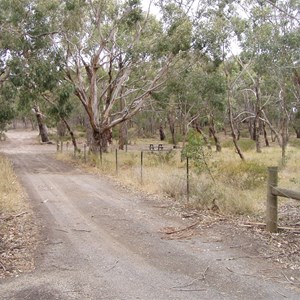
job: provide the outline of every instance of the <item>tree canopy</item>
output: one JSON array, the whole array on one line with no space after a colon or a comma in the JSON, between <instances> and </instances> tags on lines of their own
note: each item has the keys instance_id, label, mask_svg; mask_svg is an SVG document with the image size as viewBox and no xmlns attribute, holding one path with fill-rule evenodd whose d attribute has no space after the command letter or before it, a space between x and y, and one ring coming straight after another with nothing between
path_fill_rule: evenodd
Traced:
<instances>
[{"instance_id":1,"label":"tree canopy","mask_svg":"<svg viewBox=\"0 0 300 300\"><path fill-rule=\"evenodd\" d=\"M292 0L268 1L250 0L186 1L168 0L154 1L161 15L153 15L148 11L144 11L140 0L68 0L64 1L0 0L0 57L1 119L5 123L9 121L17 109L29 112L36 106L56 122L63 119L67 122L75 105L75 97L85 113L88 127L92 134L91 149L106 151L114 127L121 126L145 110L162 111L161 116L168 121L175 145L175 123L180 121L184 132L191 126L201 131L202 124L207 124L217 142L216 131L231 123L231 130L237 134L241 125L247 123L251 137L256 140L259 151L259 137L264 126L269 126L271 131L276 134L283 149L288 140L288 129L290 124L296 124L297 117L294 113L300 106L300 55L299 2Z\"/></svg>"}]
</instances>

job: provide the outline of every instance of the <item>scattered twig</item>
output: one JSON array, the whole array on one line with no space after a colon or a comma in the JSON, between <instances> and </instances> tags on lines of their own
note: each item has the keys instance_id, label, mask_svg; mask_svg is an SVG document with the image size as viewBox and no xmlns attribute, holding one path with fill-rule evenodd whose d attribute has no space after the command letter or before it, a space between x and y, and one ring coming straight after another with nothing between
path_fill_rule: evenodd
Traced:
<instances>
[{"instance_id":1,"label":"scattered twig","mask_svg":"<svg viewBox=\"0 0 300 300\"><path fill-rule=\"evenodd\" d=\"M206 269L205 270L202 274L200 274L202 275L192 280L191 282L184 285L172 287L174 289L180 289L188 287L192 285L197 281L200 280L204 280L206 279L206 275L209 268L209 266L208 265Z\"/></svg>"},{"instance_id":2,"label":"scattered twig","mask_svg":"<svg viewBox=\"0 0 300 300\"><path fill-rule=\"evenodd\" d=\"M267 225L263 223L253 222L247 222L243 224L239 224L239 226L243 227L252 228L256 226L260 228L265 228L266 226ZM290 231L294 233L300 233L300 232L299 228L295 227L289 227L283 226L279 226L278 229L281 230L286 230Z\"/></svg>"},{"instance_id":3,"label":"scattered twig","mask_svg":"<svg viewBox=\"0 0 300 300\"><path fill-rule=\"evenodd\" d=\"M206 279L206 275L209 268L209 266L207 266L207 267L203 273L202 276L202 280L205 280Z\"/></svg>"},{"instance_id":4,"label":"scattered twig","mask_svg":"<svg viewBox=\"0 0 300 300\"><path fill-rule=\"evenodd\" d=\"M154 205L151 207L156 208L168 208L172 206L170 205Z\"/></svg>"},{"instance_id":5,"label":"scattered twig","mask_svg":"<svg viewBox=\"0 0 300 300\"><path fill-rule=\"evenodd\" d=\"M259 258L266 259L274 257L272 256L268 256L257 255L253 256L246 256L232 257L221 259L223 258L218 258L215 260L219 261L223 261L226 260L230 261L240 259L245 259L247 258L252 259Z\"/></svg>"},{"instance_id":6,"label":"scattered twig","mask_svg":"<svg viewBox=\"0 0 300 300\"><path fill-rule=\"evenodd\" d=\"M293 285L300 285L300 283L292 282L294 281L290 280L282 271L282 274L288 282L289 283Z\"/></svg>"},{"instance_id":7,"label":"scattered twig","mask_svg":"<svg viewBox=\"0 0 300 300\"><path fill-rule=\"evenodd\" d=\"M105 271L106 273L110 271L116 267L119 262L119 260L117 260L112 267L111 267L107 270Z\"/></svg>"},{"instance_id":8,"label":"scattered twig","mask_svg":"<svg viewBox=\"0 0 300 300\"><path fill-rule=\"evenodd\" d=\"M235 245L233 246L228 247L231 249L242 248L242 245Z\"/></svg>"},{"instance_id":9,"label":"scattered twig","mask_svg":"<svg viewBox=\"0 0 300 300\"><path fill-rule=\"evenodd\" d=\"M258 276L253 274L249 274L239 273L234 271L227 267L225 267L229 272L239 275L243 276L256 277Z\"/></svg>"},{"instance_id":10,"label":"scattered twig","mask_svg":"<svg viewBox=\"0 0 300 300\"><path fill-rule=\"evenodd\" d=\"M72 229L73 231L82 232L91 232L91 230L79 229Z\"/></svg>"},{"instance_id":11,"label":"scattered twig","mask_svg":"<svg viewBox=\"0 0 300 300\"><path fill-rule=\"evenodd\" d=\"M54 230L61 231L67 233L68 233L68 231L61 229L56 229Z\"/></svg>"},{"instance_id":12,"label":"scattered twig","mask_svg":"<svg viewBox=\"0 0 300 300\"><path fill-rule=\"evenodd\" d=\"M289 298L287 296L277 291L275 292L277 293L285 298Z\"/></svg>"},{"instance_id":13,"label":"scattered twig","mask_svg":"<svg viewBox=\"0 0 300 300\"><path fill-rule=\"evenodd\" d=\"M189 292L195 292L202 291L206 291L206 289L176 289L176 291Z\"/></svg>"},{"instance_id":14,"label":"scattered twig","mask_svg":"<svg viewBox=\"0 0 300 300\"><path fill-rule=\"evenodd\" d=\"M4 264L0 261L0 265L5 272L6 270L6 268Z\"/></svg>"},{"instance_id":15,"label":"scattered twig","mask_svg":"<svg viewBox=\"0 0 300 300\"><path fill-rule=\"evenodd\" d=\"M172 235L170 234L174 234L185 231L186 230L191 229L197 226L198 224L199 226L199 221L195 222L197 223L193 223L193 224L181 229L170 231L165 232L165 234Z\"/></svg>"},{"instance_id":16,"label":"scattered twig","mask_svg":"<svg viewBox=\"0 0 300 300\"><path fill-rule=\"evenodd\" d=\"M252 246L252 244L243 244L239 245L233 245L229 247L230 249L239 248L243 248L247 247L248 248Z\"/></svg>"},{"instance_id":17,"label":"scattered twig","mask_svg":"<svg viewBox=\"0 0 300 300\"><path fill-rule=\"evenodd\" d=\"M14 218L19 217L25 214L29 214L28 213L26 210L25 212L23 212L13 216Z\"/></svg>"},{"instance_id":18,"label":"scattered twig","mask_svg":"<svg viewBox=\"0 0 300 300\"><path fill-rule=\"evenodd\" d=\"M214 240L202 241L202 243L216 243L223 242L223 240L221 239L218 239Z\"/></svg>"},{"instance_id":19,"label":"scattered twig","mask_svg":"<svg viewBox=\"0 0 300 300\"><path fill-rule=\"evenodd\" d=\"M53 242L45 243L45 245L54 245L63 244L63 242L61 241L59 242Z\"/></svg>"},{"instance_id":20,"label":"scattered twig","mask_svg":"<svg viewBox=\"0 0 300 300\"><path fill-rule=\"evenodd\" d=\"M279 226L278 229L281 230L287 230L292 232L293 233L300 233L300 229L299 228L291 227L283 227Z\"/></svg>"},{"instance_id":21,"label":"scattered twig","mask_svg":"<svg viewBox=\"0 0 300 300\"><path fill-rule=\"evenodd\" d=\"M76 293L80 294L82 292L79 290L70 290L68 291L63 291L63 293Z\"/></svg>"},{"instance_id":22,"label":"scattered twig","mask_svg":"<svg viewBox=\"0 0 300 300\"><path fill-rule=\"evenodd\" d=\"M7 221L11 220L11 219L19 217L28 213L27 211L20 213L16 215L12 215L5 217L1 218L2 220Z\"/></svg>"},{"instance_id":23,"label":"scattered twig","mask_svg":"<svg viewBox=\"0 0 300 300\"><path fill-rule=\"evenodd\" d=\"M265 227L266 226L265 223L257 222L245 222L244 224L240 224L241 226L246 225L261 226Z\"/></svg>"}]
</instances>

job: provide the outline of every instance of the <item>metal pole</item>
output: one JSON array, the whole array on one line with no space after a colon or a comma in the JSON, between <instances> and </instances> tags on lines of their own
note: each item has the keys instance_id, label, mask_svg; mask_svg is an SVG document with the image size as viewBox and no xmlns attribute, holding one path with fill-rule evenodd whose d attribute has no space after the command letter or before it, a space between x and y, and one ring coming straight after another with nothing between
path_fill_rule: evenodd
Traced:
<instances>
[{"instance_id":1,"label":"metal pole","mask_svg":"<svg viewBox=\"0 0 300 300\"><path fill-rule=\"evenodd\" d=\"M100 146L99 151L99 167L102 167L102 149Z\"/></svg>"},{"instance_id":2,"label":"metal pole","mask_svg":"<svg viewBox=\"0 0 300 300\"><path fill-rule=\"evenodd\" d=\"M141 151L141 184L143 184L143 151Z\"/></svg>"},{"instance_id":3,"label":"metal pole","mask_svg":"<svg viewBox=\"0 0 300 300\"><path fill-rule=\"evenodd\" d=\"M127 153L128 149L128 128L127 121L125 122L126 128L126 141L125 150Z\"/></svg>"},{"instance_id":4,"label":"metal pole","mask_svg":"<svg viewBox=\"0 0 300 300\"><path fill-rule=\"evenodd\" d=\"M87 163L87 157L86 152L87 146L88 145L84 144L84 162Z\"/></svg>"},{"instance_id":5,"label":"metal pole","mask_svg":"<svg viewBox=\"0 0 300 300\"><path fill-rule=\"evenodd\" d=\"M266 230L273 233L277 232L278 206L277 196L272 194L272 191L273 187L277 187L278 183L278 167L269 167L268 170L268 180L267 195L266 216Z\"/></svg>"},{"instance_id":6,"label":"metal pole","mask_svg":"<svg viewBox=\"0 0 300 300\"><path fill-rule=\"evenodd\" d=\"M118 176L118 149L115 150L116 164L116 173Z\"/></svg>"},{"instance_id":7,"label":"metal pole","mask_svg":"<svg viewBox=\"0 0 300 300\"><path fill-rule=\"evenodd\" d=\"M190 195L190 191L189 176L189 159L187 156L186 161L186 166L187 170L186 168L187 174L187 205L189 202Z\"/></svg>"}]
</instances>

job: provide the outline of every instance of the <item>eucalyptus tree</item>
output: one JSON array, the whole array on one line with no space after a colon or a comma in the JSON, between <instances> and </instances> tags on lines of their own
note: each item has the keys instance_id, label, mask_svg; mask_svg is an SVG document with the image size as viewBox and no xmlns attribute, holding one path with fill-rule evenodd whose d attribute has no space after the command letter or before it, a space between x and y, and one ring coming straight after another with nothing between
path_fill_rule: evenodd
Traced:
<instances>
[{"instance_id":1,"label":"eucalyptus tree","mask_svg":"<svg viewBox=\"0 0 300 300\"><path fill-rule=\"evenodd\" d=\"M13 90L8 82L4 82L0 87L0 139L3 134L3 133L6 129L7 124L14 118L15 114L15 106L13 101L12 100L15 96L14 90Z\"/></svg>"},{"instance_id":2,"label":"eucalyptus tree","mask_svg":"<svg viewBox=\"0 0 300 300\"><path fill-rule=\"evenodd\" d=\"M186 133L185 125L186 121L188 107L184 105L189 101L186 96L188 90L190 86L187 80L187 76L190 68L190 62L189 53L192 43L192 21L186 11L186 7L183 2L171 1L159 1L159 5L161 10L165 35L164 40L161 46L170 51L177 56L176 64L173 65L168 74L165 88L159 93L155 94L156 103L160 110L165 111L165 114L172 138L172 142L175 146L177 144L175 128L183 125L183 132Z\"/></svg>"},{"instance_id":3,"label":"eucalyptus tree","mask_svg":"<svg viewBox=\"0 0 300 300\"><path fill-rule=\"evenodd\" d=\"M9 25L6 18L5 11L3 10L4 6L4 3L0 2L0 133L2 134L8 122L13 119L14 115L14 105L13 100L15 96L8 81L9 75L9 69L7 65L7 58L9 54L8 46L9 44L8 33Z\"/></svg>"},{"instance_id":4,"label":"eucalyptus tree","mask_svg":"<svg viewBox=\"0 0 300 300\"><path fill-rule=\"evenodd\" d=\"M233 41L236 36L235 28L233 25L238 20L237 16L238 14L236 5L236 1L219 0L215 1L205 0L207 1L199 1L195 12L197 17L194 22L195 30L194 48L206 55L210 59L211 71L207 73L208 89L206 94L217 93L214 97L210 97L210 101L206 101L206 105L210 110L210 120L212 121L210 133L215 134L214 123L215 117L214 112L219 111L226 111L224 106L227 106L228 117L227 117L230 127L234 145L241 159L245 159L238 144L238 134L234 116L233 106L235 101L233 92L236 78L235 65L230 58L233 52ZM219 114L218 122L225 124L226 119L223 114ZM218 145L215 135L215 140Z\"/></svg>"},{"instance_id":5,"label":"eucalyptus tree","mask_svg":"<svg viewBox=\"0 0 300 300\"><path fill-rule=\"evenodd\" d=\"M76 143L72 131L66 119L71 107L69 100L70 93L64 78L65 73L62 67L62 58L61 54L56 46L57 37L59 32L56 27L57 21L57 9L60 4L56 1L35 1L31 0L19 1L14 1L1 0L0 3L1 8L2 34L0 38L1 48L6 54L4 58L7 69L8 78L18 95L18 104L16 105L22 112L34 114L36 117L42 142L49 142L46 121L51 115L60 119L65 123L71 135L75 149ZM52 114L46 117L45 113L50 105Z\"/></svg>"},{"instance_id":6,"label":"eucalyptus tree","mask_svg":"<svg viewBox=\"0 0 300 300\"><path fill-rule=\"evenodd\" d=\"M221 124L223 121L224 97L225 89L223 76L220 72L220 64L224 56L223 45L228 42L228 34L226 30L222 37L220 33L223 29L223 24L217 17L222 6L223 1L216 1L213 3L210 1L196 1L188 0L184 1L168 0L160 0L159 3L162 10L162 18L166 27L171 31L176 24L185 24L185 26L181 26L179 33L185 30L185 34L177 34L177 38L181 40L184 46L180 58L179 63L171 70L166 89L163 92L161 98L169 99L169 109L172 114L168 114L168 119L172 135L174 136L174 129L175 111L179 111L180 118L186 126L192 126L209 142L200 125L201 121L209 124L210 133L215 140L217 151L221 150L220 144L216 132L216 124ZM172 40L172 44L176 45L176 36L175 34ZM171 20L171 26L167 26ZM173 138L173 143L177 142ZM181 39L183 35L185 40Z\"/></svg>"},{"instance_id":7,"label":"eucalyptus tree","mask_svg":"<svg viewBox=\"0 0 300 300\"><path fill-rule=\"evenodd\" d=\"M174 54L163 46L163 31L161 26L154 17L142 11L139 1L132 0L128 1L116 1L96 0L92 1L66 2L61 4L60 9L62 17L61 24L62 31L56 45L64 54L64 63L65 77L73 86L76 95L85 109L87 113L93 134L93 139L91 147L92 151L107 151L108 144L111 139L111 129L131 118L151 103L151 94L162 85L164 77L173 58Z\"/></svg>"},{"instance_id":8,"label":"eucalyptus tree","mask_svg":"<svg viewBox=\"0 0 300 300\"><path fill-rule=\"evenodd\" d=\"M38 0L37 2L28 0L24 1L14 1L0 0L2 33L0 38L1 42L1 49L5 54L3 61L6 67L9 81L12 83L11 88L14 88L18 96L20 102L20 106L24 107L31 106L32 111L36 116L40 131L41 138L43 142L49 142L46 126L44 120L44 116L40 109L39 100L41 92L50 88L56 84L55 80L55 76L56 71L52 64L48 49L49 45L49 38L41 37L48 29L48 20L41 10L42 4ZM52 61L56 59L52 56ZM51 71L48 72L51 65Z\"/></svg>"},{"instance_id":9,"label":"eucalyptus tree","mask_svg":"<svg viewBox=\"0 0 300 300\"><path fill-rule=\"evenodd\" d=\"M5 63L1 58L3 58L3 52L2 55L0 54L0 138L8 123L8 122L12 120L14 116L14 104L12 100L15 96L7 79L8 79L8 70L5 65Z\"/></svg>"},{"instance_id":10,"label":"eucalyptus tree","mask_svg":"<svg viewBox=\"0 0 300 300\"><path fill-rule=\"evenodd\" d=\"M299 67L300 57L299 50L300 46L299 13L300 3L292 0L278 1L264 1L250 0L248 1L241 1L241 6L244 10L244 14L247 18L247 25L242 36L243 59L247 61L251 61L252 69L255 74L253 90L259 91L261 97L268 98L267 105L258 105L256 113L257 119L261 119L269 124L271 129L278 136L278 141L282 148L282 157L284 158L289 135L288 131L289 123L291 119L292 110L299 102L299 98L297 92L298 87L294 80L295 76L295 72ZM278 126L274 125L268 116L273 116L273 121L278 121Z\"/></svg>"}]
</instances>

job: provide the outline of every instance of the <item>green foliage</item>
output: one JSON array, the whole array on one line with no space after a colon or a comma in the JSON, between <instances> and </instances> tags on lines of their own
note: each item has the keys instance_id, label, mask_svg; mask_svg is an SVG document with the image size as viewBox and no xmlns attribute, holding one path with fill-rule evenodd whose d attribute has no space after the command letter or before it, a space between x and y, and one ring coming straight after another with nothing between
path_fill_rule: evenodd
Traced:
<instances>
[{"instance_id":1,"label":"green foliage","mask_svg":"<svg viewBox=\"0 0 300 300\"><path fill-rule=\"evenodd\" d=\"M253 162L249 161L250 162L232 162L227 164L223 163L218 167L218 177L222 177L224 182L232 186L236 189L249 190L254 189L262 185L266 181L267 175L267 167L264 165L257 162Z\"/></svg>"},{"instance_id":2,"label":"green foliage","mask_svg":"<svg viewBox=\"0 0 300 300\"><path fill-rule=\"evenodd\" d=\"M125 18L126 25L129 27L136 25L138 22L143 20L143 15L141 5L141 1L139 0L127 0L124 5L125 9L130 12L128 12Z\"/></svg>"},{"instance_id":3,"label":"green foliage","mask_svg":"<svg viewBox=\"0 0 300 300\"><path fill-rule=\"evenodd\" d=\"M188 142L184 148L182 152L183 157L191 159L198 172L201 172L205 170L209 171L208 164L209 161L212 155L212 152L205 145L205 143L201 135L194 130L191 130L188 135Z\"/></svg>"},{"instance_id":4,"label":"green foliage","mask_svg":"<svg viewBox=\"0 0 300 300\"><path fill-rule=\"evenodd\" d=\"M167 49L173 53L173 54L177 54L182 51L186 51L191 48L192 36L192 22L185 13L183 9L177 4L173 3L167 3L162 7L163 11L163 19L165 23L166 32L166 36L164 41L161 42L165 45L163 47Z\"/></svg>"},{"instance_id":5,"label":"green foliage","mask_svg":"<svg viewBox=\"0 0 300 300\"><path fill-rule=\"evenodd\" d=\"M15 107L16 93L12 86L7 82L5 82L2 86L0 90L0 133L4 131L6 127L7 124L14 118L15 114Z\"/></svg>"},{"instance_id":6,"label":"green foliage","mask_svg":"<svg viewBox=\"0 0 300 300\"><path fill-rule=\"evenodd\" d=\"M50 106L50 107L48 111L50 115L54 117L57 121L61 118L66 118L70 116L74 108L74 101L72 101L72 97L74 93L73 87L69 84L65 82L59 86L57 88L55 91L56 97L52 103L54 104Z\"/></svg>"},{"instance_id":7,"label":"green foliage","mask_svg":"<svg viewBox=\"0 0 300 300\"><path fill-rule=\"evenodd\" d=\"M15 113L14 109L7 101L3 100L0 99L0 133L1 133L5 130L6 126L14 117Z\"/></svg>"}]
</instances>

